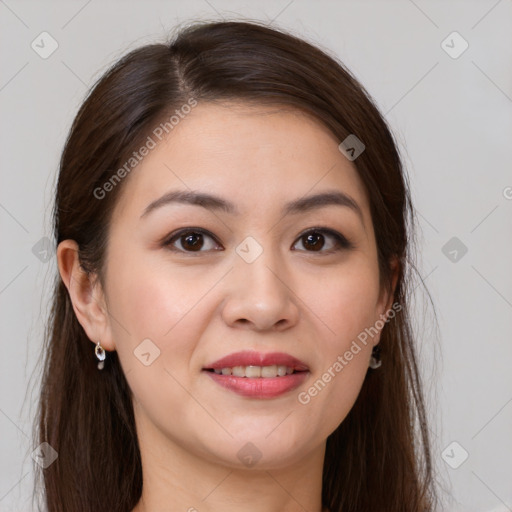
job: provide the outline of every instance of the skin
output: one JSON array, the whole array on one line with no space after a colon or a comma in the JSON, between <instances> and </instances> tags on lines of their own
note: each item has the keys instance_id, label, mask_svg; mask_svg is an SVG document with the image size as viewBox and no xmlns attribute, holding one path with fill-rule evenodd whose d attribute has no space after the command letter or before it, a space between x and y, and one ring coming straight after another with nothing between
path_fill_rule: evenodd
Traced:
<instances>
[{"instance_id":1,"label":"skin","mask_svg":"<svg viewBox=\"0 0 512 512\"><path fill-rule=\"evenodd\" d=\"M131 389L144 476L143 496L133 512L174 510L274 512L321 511L321 481L326 439L345 418L357 398L366 374L373 346L379 342L378 334L305 406L298 401L298 393L308 389L341 356L364 329L371 326L391 307L392 294L380 289L376 247L367 194L354 166L338 149L339 141L319 122L293 110L235 104L199 104L126 178L111 221L103 284L82 272L77 260L76 244L68 239L58 246L58 262L61 275L68 288L77 317L94 345L99 339L106 351L117 351ZM273 399L244 398L216 384L201 368L223 356L242 350L286 352L308 364L310 374L300 388ZM140 218L147 206L170 190L209 192L234 202L240 213L235 215L195 205L173 203L157 208ZM361 208L362 219L351 208L333 205L282 217L283 203L323 191L341 191L350 196ZM215 237L204 236L202 252L186 251L183 237L167 247L160 241L182 227L204 228ZM337 247L335 239L325 233L324 246L315 252L302 235L306 229L319 226L335 230L350 240L355 247L325 252ZM260 244L264 252L249 265L234 250L249 235ZM143 365L133 352L148 337L161 353L149 366ZM262 455L256 465L248 469L236 455L250 441Z\"/></svg>"}]
</instances>

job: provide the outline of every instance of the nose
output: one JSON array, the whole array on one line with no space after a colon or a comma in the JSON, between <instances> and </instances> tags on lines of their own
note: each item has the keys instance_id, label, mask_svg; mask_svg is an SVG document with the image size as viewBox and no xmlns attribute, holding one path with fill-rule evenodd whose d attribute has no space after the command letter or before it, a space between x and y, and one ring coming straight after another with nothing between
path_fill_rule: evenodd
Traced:
<instances>
[{"instance_id":1,"label":"nose","mask_svg":"<svg viewBox=\"0 0 512 512\"><path fill-rule=\"evenodd\" d=\"M222 311L222 316L225 323L231 327L260 331L270 331L277 332L286 330L295 325L299 321L300 313L298 305L300 301L293 291L294 285L291 274L270 250L265 250L253 263L248 263L238 256L235 259L234 269L229 273L229 280L227 292Z\"/></svg>"}]
</instances>

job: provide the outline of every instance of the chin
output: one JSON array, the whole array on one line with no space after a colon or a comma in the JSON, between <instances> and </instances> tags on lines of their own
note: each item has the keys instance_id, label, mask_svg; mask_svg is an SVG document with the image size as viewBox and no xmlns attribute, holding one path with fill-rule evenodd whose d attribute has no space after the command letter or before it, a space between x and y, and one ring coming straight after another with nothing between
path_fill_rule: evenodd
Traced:
<instances>
[{"instance_id":1,"label":"chin","mask_svg":"<svg viewBox=\"0 0 512 512\"><path fill-rule=\"evenodd\" d=\"M297 439L282 435L277 435L271 440L272 434L267 438L261 434L245 438L237 437L210 447L208 458L211 462L224 465L233 469L262 470L270 470L283 469L299 463L313 448L315 443L306 443Z\"/></svg>"}]
</instances>

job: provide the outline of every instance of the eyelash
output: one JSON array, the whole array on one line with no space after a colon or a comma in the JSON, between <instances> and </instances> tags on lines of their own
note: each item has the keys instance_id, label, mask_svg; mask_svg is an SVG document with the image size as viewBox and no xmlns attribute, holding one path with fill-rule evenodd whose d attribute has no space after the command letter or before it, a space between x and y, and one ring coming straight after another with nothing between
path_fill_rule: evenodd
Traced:
<instances>
[{"instance_id":1,"label":"eyelash","mask_svg":"<svg viewBox=\"0 0 512 512\"><path fill-rule=\"evenodd\" d=\"M354 248L354 245L346 237L334 230L328 228L318 227L310 228L300 234L293 245L299 242L304 237L311 234L319 234L326 235L334 239L336 247L326 250L321 249L318 251L309 251L304 249L299 251L311 253L318 253L326 255L335 253L344 250L349 250ZM183 249L179 249L173 246L174 242L179 240L189 234L198 234L212 238L216 244L220 245L214 236L207 231L201 228L188 227L172 233L162 242L162 245L174 252L183 253L192 255L207 252L202 250L196 251L188 251Z\"/></svg>"}]
</instances>

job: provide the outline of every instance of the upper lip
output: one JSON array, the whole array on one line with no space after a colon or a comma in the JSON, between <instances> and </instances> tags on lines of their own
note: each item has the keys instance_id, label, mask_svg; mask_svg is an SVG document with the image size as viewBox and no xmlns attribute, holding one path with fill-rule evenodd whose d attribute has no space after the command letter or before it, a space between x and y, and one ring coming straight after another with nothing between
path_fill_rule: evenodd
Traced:
<instances>
[{"instance_id":1,"label":"upper lip","mask_svg":"<svg viewBox=\"0 0 512 512\"><path fill-rule=\"evenodd\" d=\"M231 368L237 366L270 366L274 365L281 366L286 366L298 371L304 371L308 370L308 366L303 362L289 354L276 352L270 353L262 353L254 351L242 351L230 354L215 361L204 367L204 369L214 369Z\"/></svg>"}]
</instances>

